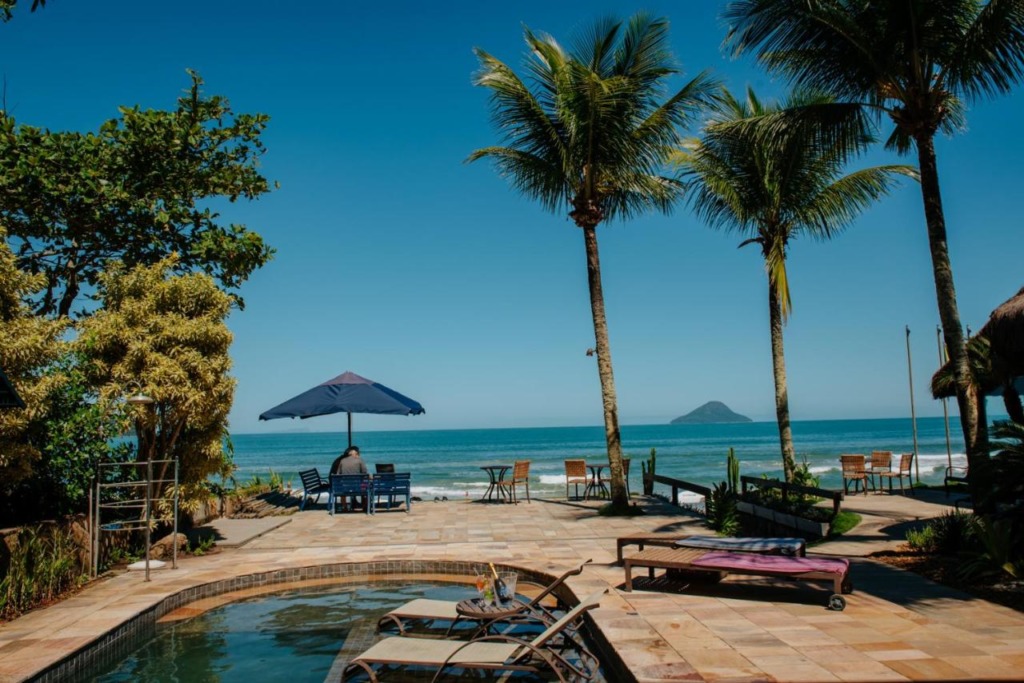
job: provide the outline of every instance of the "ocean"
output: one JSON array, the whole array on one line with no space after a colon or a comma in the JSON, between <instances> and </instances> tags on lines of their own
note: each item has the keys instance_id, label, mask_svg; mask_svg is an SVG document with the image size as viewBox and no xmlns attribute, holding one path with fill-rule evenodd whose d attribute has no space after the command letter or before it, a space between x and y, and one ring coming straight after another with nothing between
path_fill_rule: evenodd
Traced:
<instances>
[{"instance_id":1,"label":"ocean","mask_svg":"<svg viewBox=\"0 0 1024 683\"><path fill-rule=\"evenodd\" d=\"M412 472L413 494L423 499L479 497L487 488L487 474L479 467L522 459L531 460L531 494L539 497L565 495L563 459L574 458L607 462L603 426L578 427L356 432L352 437L372 472L375 463L394 463L397 471ZM624 455L631 456L630 487L633 492L641 490L641 461L648 459L652 448L657 448L657 473L709 486L726 478L726 459L729 448L735 449L743 475L782 477L777 425L773 421L736 424L692 425L629 425L621 428ZM896 462L900 453L914 450L910 418L793 422L793 430L798 462L806 462L825 488L841 487L838 456L842 453L869 453L873 450L892 450ZM297 471L316 467L325 477L333 460L348 443L345 432L319 432L315 433L233 434L237 482L247 482L257 475L265 479L272 470L295 488L301 487ZM917 419L920 479L926 483L941 483L948 458L944 422L941 417ZM958 421L950 419L952 464L965 465L964 447Z\"/></svg>"}]
</instances>

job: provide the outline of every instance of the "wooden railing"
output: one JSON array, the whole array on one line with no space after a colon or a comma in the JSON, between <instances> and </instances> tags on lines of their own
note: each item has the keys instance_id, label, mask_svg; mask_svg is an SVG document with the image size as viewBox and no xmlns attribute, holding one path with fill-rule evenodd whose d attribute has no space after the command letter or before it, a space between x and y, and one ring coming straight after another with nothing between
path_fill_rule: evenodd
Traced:
<instances>
[{"instance_id":1,"label":"wooden railing","mask_svg":"<svg viewBox=\"0 0 1024 683\"><path fill-rule=\"evenodd\" d=\"M678 495L680 489L696 493L707 498L711 493L711 488L683 480L655 474L643 473L645 484L653 487L653 483L659 483L667 485L672 488L671 502L678 506Z\"/></svg>"},{"instance_id":2,"label":"wooden railing","mask_svg":"<svg viewBox=\"0 0 1024 683\"><path fill-rule=\"evenodd\" d=\"M788 483L784 481L748 476L741 476L742 496L746 497L748 485L756 488L779 489L784 501L788 498L789 493L793 493L833 500L833 518L838 514L844 494L842 490L835 490L810 487Z\"/></svg>"}]
</instances>

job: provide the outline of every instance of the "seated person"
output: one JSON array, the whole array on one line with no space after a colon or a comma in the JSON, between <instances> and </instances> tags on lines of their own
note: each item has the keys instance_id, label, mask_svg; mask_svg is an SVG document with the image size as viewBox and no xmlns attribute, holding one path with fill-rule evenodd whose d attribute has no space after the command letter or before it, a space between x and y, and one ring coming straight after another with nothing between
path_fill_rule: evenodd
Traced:
<instances>
[{"instance_id":1,"label":"seated person","mask_svg":"<svg viewBox=\"0 0 1024 683\"><path fill-rule=\"evenodd\" d=\"M360 451L358 446L350 446L332 463L331 470L331 474L366 474L368 471L365 462L361 459ZM364 497L352 496L352 506L364 509L366 502Z\"/></svg>"}]
</instances>

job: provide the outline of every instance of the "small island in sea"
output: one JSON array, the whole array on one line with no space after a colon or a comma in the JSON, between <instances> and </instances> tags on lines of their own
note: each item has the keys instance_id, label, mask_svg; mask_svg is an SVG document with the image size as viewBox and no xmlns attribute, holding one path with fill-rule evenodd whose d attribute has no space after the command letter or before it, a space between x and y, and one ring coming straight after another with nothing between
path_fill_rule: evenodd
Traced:
<instances>
[{"instance_id":1,"label":"small island in sea","mask_svg":"<svg viewBox=\"0 0 1024 683\"><path fill-rule=\"evenodd\" d=\"M718 401L710 401L687 414L673 419L670 424L701 424L734 423L753 422L750 418L734 412L723 403Z\"/></svg>"}]
</instances>

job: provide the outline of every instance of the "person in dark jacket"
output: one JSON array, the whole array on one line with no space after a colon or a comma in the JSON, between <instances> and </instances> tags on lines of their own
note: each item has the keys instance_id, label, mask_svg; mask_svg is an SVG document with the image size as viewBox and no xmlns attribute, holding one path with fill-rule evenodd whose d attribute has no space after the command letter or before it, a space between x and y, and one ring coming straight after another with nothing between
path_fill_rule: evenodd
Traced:
<instances>
[{"instance_id":1,"label":"person in dark jacket","mask_svg":"<svg viewBox=\"0 0 1024 683\"><path fill-rule=\"evenodd\" d=\"M350 446L332 463L331 470L331 474L367 474L368 470L365 463L361 458L360 451L358 446ZM366 502L364 497L352 496L352 502L353 506L365 509Z\"/></svg>"}]
</instances>

